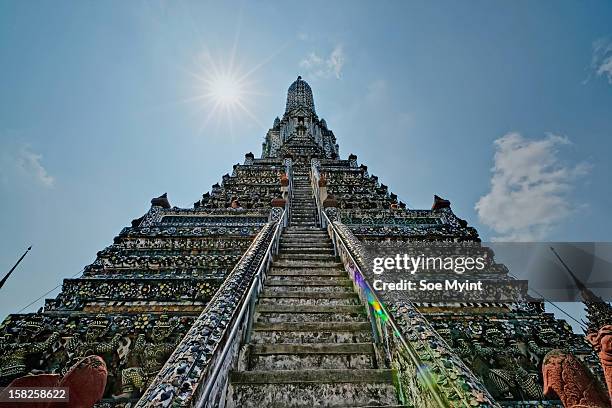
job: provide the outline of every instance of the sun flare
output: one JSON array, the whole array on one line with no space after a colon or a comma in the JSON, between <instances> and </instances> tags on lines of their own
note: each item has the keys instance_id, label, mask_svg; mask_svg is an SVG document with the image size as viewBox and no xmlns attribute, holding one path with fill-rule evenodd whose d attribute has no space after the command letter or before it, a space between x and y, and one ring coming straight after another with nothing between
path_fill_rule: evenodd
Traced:
<instances>
[{"instance_id":1,"label":"sun flare","mask_svg":"<svg viewBox=\"0 0 612 408\"><path fill-rule=\"evenodd\" d=\"M224 74L214 78L211 78L209 82L209 94L212 99L219 104L232 106L241 103L244 96L244 88L239 79L231 75Z\"/></svg>"},{"instance_id":2,"label":"sun flare","mask_svg":"<svg viewBox=\"0 0 612 408\"><path fill-rule=\"evenodd\" d=\"M254 91L254 84L249 78L255 69L244 72L231 60L225 64L219 59L213 59L208 54L196 71L191 73L195 79L196 95L187 101L199 103L201 111L206 112L203 127L207 126L211 119L216 118L217 126L225 122L229 126L237 120L248 117L248 121L253 121L259 126L263 126L250 108L254 102L254 97L261 94Z\"/></svg>"}]
</instances>

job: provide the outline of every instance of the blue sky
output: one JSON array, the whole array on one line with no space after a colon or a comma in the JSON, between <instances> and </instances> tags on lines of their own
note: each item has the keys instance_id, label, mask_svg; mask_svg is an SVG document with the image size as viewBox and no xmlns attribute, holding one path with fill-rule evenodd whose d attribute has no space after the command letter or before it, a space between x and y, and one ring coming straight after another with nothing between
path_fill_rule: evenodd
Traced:
<instances>
[{"instance_id":1,"label":"blue sky","mask_svg":"<svg viewBox=\"0 0 612 408\"><path fill-rule=\"evenodd\" d=\"M299 73L312 85L318 113L336 133L343 157L352 152L412 208L429 208L435 193L451 200L455 212L478 229L485 240L610 241L612 190L610 183L612 120L612 3L604 1L432 2L143 2L5 2L0 3L0 241L0 266L6 271L30 243L35 247L0 295L0 316L16 311L83 268L125 226L148 210L150 198L167 191L172 205L189 206L249 151L259 154L265 131L282 112L287 88ZM226 114L210 113L211 104L196 97L202 94L202 78L210 77L211 65L227 70L234 54L233 72L246 74L245 110L233 109L230 122Z\"/></svg>"}]
</instances>

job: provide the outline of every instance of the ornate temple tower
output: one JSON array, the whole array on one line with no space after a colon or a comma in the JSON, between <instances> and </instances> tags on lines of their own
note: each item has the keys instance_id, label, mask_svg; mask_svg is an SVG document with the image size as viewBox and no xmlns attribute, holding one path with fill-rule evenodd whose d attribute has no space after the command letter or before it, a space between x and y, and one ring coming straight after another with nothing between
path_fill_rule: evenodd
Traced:
<instances>
[{"instance_id":1,"label":"ornate temple tower","mask_svg":"<svg viewBox=\"0 0 612 408\"><path fill-rule=\"evenodd\" d=\"M477 231L453 213L450 202L436 196L431 209L409 209L352 154L341 160L335 135L317 115L311 87L299 76L288 89L285 111L266 134L260 159L250 153L189 209L173 207L165 194L152 200L150 209L141 217L132 221L78 278L65 280L60 294L37 313L9 315L0 326L0 386L29 373L65 373L74 362L87 355L100 355L108 370L107 386L98 407L308 407L319 406L502 407L562 407L561 395L544 395L542 368L546 354L556 349L565 349L601 377L597 355L583 337L573 334L568 324L545 312L541 302L519 303L427 303L408 300L386 302L369 284L363 245L379 242L480 242ZM508 270L497 266L490 274L504 278Z\"/></svg>"},{"instance_id":2,"label":"ornate temple tower","mask_svg":"<svg viewBox=\"0 0 612 408\"><path fill-rule=\"evenodd\" d=\"M288 90L285 112L282 119L276 118L272 127L268 132L263 144L262 153L262 158L291 156L307 161L312 157L323 157L331 159L338 158L339 150L335 137L332 131L328 129L324 119L319 120L315 110L314 100L311 88L299 75L297 80L291 84Z\"/></svg>"}]
</instances>

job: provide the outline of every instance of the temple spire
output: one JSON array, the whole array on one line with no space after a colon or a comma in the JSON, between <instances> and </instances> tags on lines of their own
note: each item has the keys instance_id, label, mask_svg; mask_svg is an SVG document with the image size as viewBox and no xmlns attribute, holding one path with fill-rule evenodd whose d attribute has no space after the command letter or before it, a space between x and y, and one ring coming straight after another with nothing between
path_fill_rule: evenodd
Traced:
<instances>
[{"instance_id":1,"label":"temple spire","mask_svg":"<svg viewBox=\"0 0 612 408\"><path fill-rule=\"evenodd\" d=\"M296 80L292 83L288 89L285 114L290 114L291 112L301 108L315 114L315 108L312 90L308 83L301 78L299 75Z\"/></svg>"}]
</instances>

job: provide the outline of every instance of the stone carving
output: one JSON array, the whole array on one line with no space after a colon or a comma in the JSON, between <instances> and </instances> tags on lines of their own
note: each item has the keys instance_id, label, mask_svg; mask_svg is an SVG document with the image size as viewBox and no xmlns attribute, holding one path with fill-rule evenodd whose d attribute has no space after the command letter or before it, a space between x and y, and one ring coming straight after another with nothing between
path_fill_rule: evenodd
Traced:
<instances>
[{"instance_id":1,"label":"stone carving","mask_svg":"<svg viewBox=\"0 0 612 408\"><path fill-rule=\"evenodd\" d=\"M43 352L49 350L53 343L59 339L59 335L56 331L43 341L37 341L35 340L43 329L39 316L28 323L19 332L18 336L14 339L8 333L2 337L0 343L0 351L2 354L0 357L0 381L6 381L18 377L27 373L28 369L27 361L29 357Z\"/></svg>"},{"instance_id":2,"label":"stone carving","mask_svg":"<svg viewBox=\"0 0 612 408\"><path fill-rule=\"evenodd\" d=\"M601 327L597 333L592 333L587 336L588 341L591 343L597 352L604 372L604 375L608 390L610 400L612 400L612 325L608 325Z\"/></svg>"},{"instance_id":3,"label":"stone carving","mask_svg":"<svg viewBox=\"0 0 612 408\"><path fill-rule=\"evenodd\" d=\"M551 351L545 356L542 369L544 381L544 392L546 396L560 398L565 408L610 408L610 403L604 392L600 388L598 383L579 360L571 354L557 349Z\"/></svg>"},{"instance_id":4,"label":"stone carving","mask_svg":"<svg viewBox=\"0 0 612 408\"><path fill-rule=\"evenodd\" d=\"M107 378L107 369L103 359L98 356L92 355L83 358L76 362L63 376L56 374L49 374L25 376L14 380L9 384L9 387L64 387L68 388L69 401L65 403L44 402L34 403L28 403L28 407L33 408L52 408L57 407L76 408L91 407L102 398L106 386ZM22 408L26 405L22 402L18 403L3 403L2 406L8 408Z\"/></svg>"}]
</instances>

